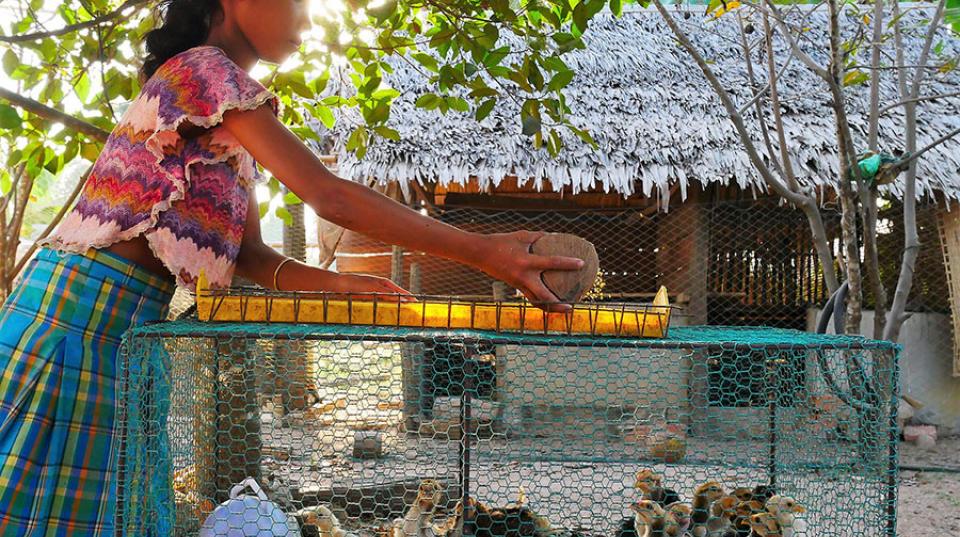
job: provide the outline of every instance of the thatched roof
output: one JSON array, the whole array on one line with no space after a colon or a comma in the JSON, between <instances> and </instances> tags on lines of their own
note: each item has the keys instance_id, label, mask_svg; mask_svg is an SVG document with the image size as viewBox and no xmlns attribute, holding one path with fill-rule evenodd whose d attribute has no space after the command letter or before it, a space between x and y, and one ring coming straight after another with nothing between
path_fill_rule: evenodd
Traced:
<instances>
[{"instance_id":1,"label":"thatched roof","mask_svg":"<svg viewBox=\"0 0 960 537\"><path fill-rule=\"evenodd\" d=\"M565 148L557 160L522 136L516 103L503 98L488 118L478 123L468 114L452 111L444 116L414 107L414 101L428 90L423 77L404 62L396 61L387 82L402 93L392 109L390 125L401 133L401 141L377 140L362 160L342 149L351 130L362 121L354 111L343 114L333 132L340 175L357 180L376 176L381 182L418 180L462 183L475 176L483 187L498 184L506 175L534 181L544 190L557 190L570 184L575 193L595 187L626 194L658 195L677 182L684 195L689 182L735 184L755 192L767 190L749 161L726 114L692 59L680 47L658 13L635 8L618 19L604 12L596 17L585 35L586 49L569 52L564 59L578 74L565 91L574 123L591 131L600 148L595 151L570 133L564 133ZM786 106L785 120L796 170L804 182L821 187L830 184L836 169L834 122L825 85L795 59L780 81L780 92ZM705 23L701 7L692 7L693 17L678 19L741 104L751 95L745 63L740 52L735 16ZM960 198L960 136L930 152L921 159L918 190L921 196L938 190L955 199ZM960 96L920 104L919 147L960 126ZM805 49L822 61L826 54L826 11L811 14ZM920 54L924 13L917 9L907 14L907 63ZM902 109L885 116L881 124L882 145L887 150L901 147ZM933 74L923 94L956 92L960 84L960 71ZM863 127L855 135L865 139L867 86L862 86L851 104L851 121ZM939 39L943 55L960 55L960 39L944 30ZM882 89L885 103L897 103L893 70L886 70ZM759 148L763 148L757 121L747 112L747 120ZM765 71L760 64L757 76L765 83ZM787 47L781 37L774 46ZM886 48L892 54L892 41Z\"/></svg>"}]
</instances>

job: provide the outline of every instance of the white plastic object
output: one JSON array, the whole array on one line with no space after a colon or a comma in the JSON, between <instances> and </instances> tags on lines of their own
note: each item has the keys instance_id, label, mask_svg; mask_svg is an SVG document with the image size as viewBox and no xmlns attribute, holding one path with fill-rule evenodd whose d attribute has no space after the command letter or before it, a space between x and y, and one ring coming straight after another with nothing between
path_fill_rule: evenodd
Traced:
<instances>
[{"instance_id":1,"label":"white plastic object","mask_svg":"<svg viewBox=\"0 0 960 537\"><path fill-rule=\"evenodd\" d=\"M295 518L287 514L277 505L269 500L255 479L249 477L230 490L230 499L219 505L206 519L199 532L199 537L303 537ZM253 491L254 495L242 494L248 488Z\"/></svg>"}]
</instances>

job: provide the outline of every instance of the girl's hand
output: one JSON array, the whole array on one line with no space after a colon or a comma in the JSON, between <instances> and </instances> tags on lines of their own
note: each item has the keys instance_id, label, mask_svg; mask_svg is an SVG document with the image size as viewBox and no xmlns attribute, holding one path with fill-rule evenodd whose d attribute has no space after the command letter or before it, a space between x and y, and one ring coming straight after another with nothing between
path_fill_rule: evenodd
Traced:
<instances>
[{"instance_id":1,"label":"girl's hand","mask_svg":"<svg viewBox=\"0 0 960 537\"><path fill-rule=\"evenodd\" d=\"M378 296L376 300L406 302L415 300L410 292L395 284L389 279L363 274L338 274L334 281L334 285L328 291L332 293L352 295L352 299L363 300L373 300L369 293L378 293L386 296Z\"/></svg>"},{"instance_id":2,"label":"girl's hand","mask_svg":"<svg viewBox=\"0 0 960 537\"><path fill-rule=\"evenodd\" d=\"M546 270L577 270L583 266L583 260L574 257L552 256L543 256L530 253L531 245L545 233L542 232L519 231L514 233L494 234L482 236L487 243L484 249L486 253L480 264L480 268L490 275L518 289L534 304L548 311L561 312L571 311L572 305L560 304L558 298L547 288L542 279L542 272Z\"/></svg>"}]
</instances>

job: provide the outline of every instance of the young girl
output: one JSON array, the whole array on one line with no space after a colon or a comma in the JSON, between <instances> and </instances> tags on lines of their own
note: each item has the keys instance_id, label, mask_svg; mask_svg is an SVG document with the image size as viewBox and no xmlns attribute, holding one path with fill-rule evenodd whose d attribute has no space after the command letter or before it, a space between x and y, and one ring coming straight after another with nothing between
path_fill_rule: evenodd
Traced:
<instances>
[{"instance_id":1,"label":"young girl","mask_svg":"<svg viewBox=\"0 0 960 537\"><path fill-rule=\"evenodd\" d=\"M543 269L579 269L580 259L531 255L528 248L540 235L528 231L488 236L465 232L426 217L363 186L334 176L277 118L277 99L246 73L259 61L280 62L300 46L300 34L310 26L306 0L167 0L162 26L148 34L143 89L109 138L76 205L29 266L0 313L0 536L111 535L115 532L117 436L115 425L117 354L121 335L130 327L164 317L175 285L193 288L202 270L214 286L228 286L235 273L271 289L406 293L385 278L332 273L285 258L262 242L254 190L259 162L315 210L320 217L379 240L463 262L515 287L537 303L557 302L539 278Z\"/></svg>"}]
</instances>

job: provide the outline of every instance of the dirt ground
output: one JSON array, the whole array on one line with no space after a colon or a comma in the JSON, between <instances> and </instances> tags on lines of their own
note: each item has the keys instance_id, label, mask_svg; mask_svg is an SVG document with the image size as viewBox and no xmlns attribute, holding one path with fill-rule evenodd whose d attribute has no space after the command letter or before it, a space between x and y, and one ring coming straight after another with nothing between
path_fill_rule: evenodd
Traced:
<instances>
[{"instance_id":1,"label":"dirt ground","mask_svg":"<svg viewBox=\"0 0 960 537\"><path fill-rule=\"evenodd\" d=\"M952 473L942 472L921 472L904 469L901 473L898 526L898 534L903 537L960 537L960 437L940 439L933 450L922 450L909 443L900 443L901 463L904 467L948 467L958 470Z\"/></svg>"}]
</instances>

